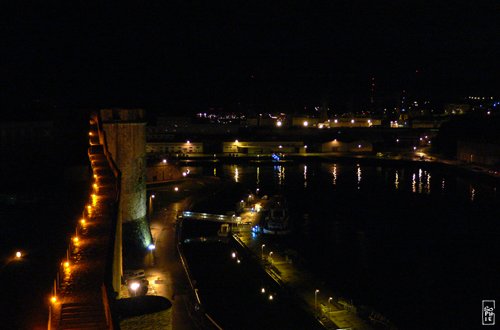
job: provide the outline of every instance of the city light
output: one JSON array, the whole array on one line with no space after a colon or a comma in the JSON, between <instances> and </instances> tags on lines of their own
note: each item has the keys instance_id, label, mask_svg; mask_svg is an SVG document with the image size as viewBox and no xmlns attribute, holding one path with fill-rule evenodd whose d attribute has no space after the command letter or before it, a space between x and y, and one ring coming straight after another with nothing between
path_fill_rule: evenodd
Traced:
<instances>
[{"instance_id":1,"label":"city light","mask_svg":"<svg viewBox=\"0 0 500 330\"><path fill-rule=\"evenodd\" d=\"M80 224L83 226L87 225L86 224L86 220L87 219L83 218L80 220Z\"/></svg>"},{"instance_id":2,"label":"city light","mask_svg":"<svg viewBox=\"0 0 500 330\"><path fill-rule=\"evenodd\" d=\"M274 298L272 294L270 295L269 296L269 300L273 300Z\"/></svg>"},{"instance_id":3,"label":"city light","mask_svg":"<svg viewBox=\"0 0 500 330\"><path fill-rule=\"evenodd\" d=\"M20 259L22 257L22 253L19 251L17 251L15 255L16 259Z\"/></svg>"},{"instance_id":4,"label":"city light","mask_svg":"<svg viewBox=\"0 0 500 330\"><path fill-rule=\"evenodd\" d=\"M129 287L132 291L134 296L136 296L137 292L138 288L139 290L140 284L139 282L133 282L131 283L130 283Z\"/></svg>"},{"instance_id":5,"label":"city light","mask_svg":"<svg viewBox=\"0 0 500 330\"><path fill-rule=\"evenodd\" d=\"M316 313L317 310L317 294L320 292L319 289L316 289L315 291L315 295L314 299L315 297L315 302L314 307Z\"/></svg>"},{"instance_id":6,"label":"city light","mask_svg":"<svg viewBox=\"0 0 500 330\"><path fill-rule=\"evenodd\" d=\"M179 188L178 187L174 187L174 191L178 192L179 190Z\"/></svg>"},{"instance_id":7,"label":"city light","mask_svg":"<svg viewBox=\"0 0 500 330\"><path fill-rule=\"evenodd\" d=\"M309 121L304 121L303 124L304 127L307 127L309 123L307 122Z\"/></svg>"},{"instance_id":8,"label":"city light","mask_svg":"<svg viewBox=\"0 0 500 330\"><path fill-rule=\"evenodd\" d=\"M261 293L265 293L266 291L264 287L261 288Z\"/></svg>"},{"instance_id":9,"label":"city light","mask_svg":"<svg viewBox=\"0 0 500 330\"><path fill-rule=\"evenodd\" d=\"M52 296L50 299L51 303L54 304L57 302L57 297L56 296Z\"/></svg>"},{"instance_id":10,"label":"city light","mask_svg":"<svg viewBox=\"0 0 500 330\"><path fill-rule=\"evenodd\" d=\"M278 127L281 127L282 126L282 122L278 120L276 123L277 128Z\"/></svg>"},{"instance_id":11,"label":"city light","mask_svg":"<svg viewBox=\"0 0 500 330\"><path fill-rule=\"evenodd\" d=\"M162 161L163 164L166 164L167 162L166 158L165 160L164 158Z\"/></svg>"},{"instance_id":12,"label":"city light","mask_svg":"<svg viewBox=\"0 0 500 330\"><path fill-rule=\"evenodd\" d=\"M154 244L149 244L148 247L149 250L152 251L156 249L154 248L156 248Z\"/></svg>"}]
</instances>

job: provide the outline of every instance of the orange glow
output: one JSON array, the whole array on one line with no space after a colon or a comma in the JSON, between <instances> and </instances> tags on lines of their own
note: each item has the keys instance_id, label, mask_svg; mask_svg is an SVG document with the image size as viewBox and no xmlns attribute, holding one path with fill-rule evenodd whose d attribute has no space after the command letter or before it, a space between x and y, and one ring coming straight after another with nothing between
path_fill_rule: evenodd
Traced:
<instances>
[{"instance_id":1,"label":"orange glow","mask_svg":"<svg viewBox=\"0 0 500 330\"><path fill-rule=\"evenodd\" d=\"M83 227L86 223L86 221L83 217L80 221L80 222Z\"/></svg>"},{"instance_id":2,"label":"orange glow","mask_svg":"<svg viewBox=\"0 0 500 330\"><path fill-rule=\"evenodd\" d=\"M74 237L73 238L73 242L76 244L80 243L79 242L79 238L76 236Z\"/></svg>"},{"instance_id":3,"label":"orange glow","mask_svg":"<svg viewBox=\"0 0 500 330\"><path fill-rule=\"evenodd\" d=\"M52 296L50 299L51 303L55 304L57 301L57 297L56 296Z\"/></svg>"},{"instance_id":4,"label":"orange glow","mask_svg":"<svg viewBox=\"0 0 500 330\"><path fill-rule=\"evenodd\" d=\"M89 136L93 136L93 133L91 132L89 132Z\"/></svg>"}]
</instances>

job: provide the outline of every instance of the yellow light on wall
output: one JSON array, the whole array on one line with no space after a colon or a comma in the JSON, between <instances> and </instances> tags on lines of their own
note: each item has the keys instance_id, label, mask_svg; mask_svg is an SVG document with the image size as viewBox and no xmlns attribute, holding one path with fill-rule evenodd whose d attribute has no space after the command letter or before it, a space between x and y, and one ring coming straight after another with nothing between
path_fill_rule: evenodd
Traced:
<instances>
[{"instance_id":1,"label":"yellow light on wall","mask_svg":"<svg viewBox=\"0 0 500 330\"><path fill-rule=\"evenodd\" d=\"M63 265L65 269L69 269L70 265L69 261L65 261Z\"/></svg>"},{"instance_id":2,"label":"yellow light on wall","mask_svg":"<svg viewBox=\"0 0 500 330\"><path fill-rule=\"evenodd\" d=\"M56 296L52 296L50 299L50 302L53 304L57 303L57 297Z\"/></svg>"}]
</instances>

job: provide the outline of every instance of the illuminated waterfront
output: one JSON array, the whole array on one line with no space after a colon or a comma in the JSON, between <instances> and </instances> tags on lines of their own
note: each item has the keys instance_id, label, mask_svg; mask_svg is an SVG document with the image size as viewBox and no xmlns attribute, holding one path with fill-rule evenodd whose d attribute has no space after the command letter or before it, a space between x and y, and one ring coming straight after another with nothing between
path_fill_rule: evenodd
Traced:
<instances>
[{"instance_id":1,"label":"illuminated waterfront","mask_svg":"<svg viewBox=\"0 0 500 330\"><path fill-rule=\"evenodd\" d=\"M284 194L289 201L295 230L291 237L275 239L282 247L298 252L300 263L313 270L337 294L353 301L356 306L366 305L381 313L402 328L420 328L427 325L461 328L476 322L474 311L478 302L487 297L498 288L494 264L494 251L498 249L496 237L499 227L497 223L499 197L495 185L470 178L461 177L452 172L431 166L422 166L388 167L345 162L339 163L310 163L227 165L189 167L192 174L214 174L244 185L254 191L258 188L261 195ZM453 302L453 310L445 311L448 300Z\"/></svg>"}]
</instances>

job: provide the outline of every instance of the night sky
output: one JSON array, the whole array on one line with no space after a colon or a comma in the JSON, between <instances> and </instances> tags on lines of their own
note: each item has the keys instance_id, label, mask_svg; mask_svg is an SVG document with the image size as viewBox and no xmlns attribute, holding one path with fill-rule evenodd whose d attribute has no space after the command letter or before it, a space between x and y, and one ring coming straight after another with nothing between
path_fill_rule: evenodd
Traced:
<instances>
[{"instance_id":1,"label":"night sky","mask_svg":"<svg viewBox=\"0 0 500 330\"><path fill-rule=\"evenodd\" d=\"M63 5L46 2L21 2L1 8L0 106L13 108L38 102L63 107L137 106L163 109L172 113L215 106L236 107L256 106L265 109L282 109L318 104L328 104L338 108L356 108L368 102L371 76L376 78L376 96L385 104L398 99L403 89L416 96L449 102L468 95L497 96L500 89L499 59L500 55L500 3L496 1L333 1L316 2L288 0L262 4L252 1L160 1L156 4L145 1L115 3L83 1L65 1Z\"/></svg>"}]
</instances>

